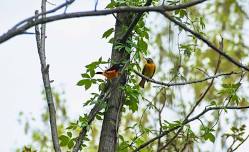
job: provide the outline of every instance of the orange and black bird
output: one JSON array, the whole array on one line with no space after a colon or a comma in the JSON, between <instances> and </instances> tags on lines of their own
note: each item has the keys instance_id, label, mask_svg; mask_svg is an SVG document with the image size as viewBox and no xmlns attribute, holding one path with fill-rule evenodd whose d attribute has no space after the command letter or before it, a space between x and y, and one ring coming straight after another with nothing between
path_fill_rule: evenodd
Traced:
<instances>
[{"instance_id":1,"label":"orange and black bird","mask_svg":"<svg viewBox=\"0 0 249 152\"><path fill-rule=\"evenodd\" d=\"M156 66L151 58L145 58L146 60L146 64L144 66L142 73L144 76L148 76L146 77L152 78L155 72L156 68ZM142 79L139 84L140 87L144 88L144 87L146 80L147 79L143 78Z\"/></svg>"},{"instance_id":2,"label":"orange and black bird","mask_svg":"<svg viewBox=\"0 0 249 152\"><path fill-rule=\"evenodd\" d=\"M125 66L122 64L115 64L108 69L102 72L96 72L96 74L100 74L104 75L107 79L112 79L118 77L121 73L120 74L121 69Z\"/></svg>"}]
</instances>

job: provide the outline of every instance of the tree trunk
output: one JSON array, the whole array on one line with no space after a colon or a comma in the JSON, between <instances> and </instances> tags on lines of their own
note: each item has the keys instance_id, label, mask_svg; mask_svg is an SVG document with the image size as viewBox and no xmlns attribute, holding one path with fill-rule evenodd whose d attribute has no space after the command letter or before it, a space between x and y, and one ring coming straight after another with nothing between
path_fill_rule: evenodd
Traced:
<instances>
[{"instance_id":1,"label":"tree trunk","mask_svg":"<svg viewBox=\"0 0 249 152\"><path fill-rule=\"evenodd\" d=\"M120 119L121 110L124 102L124 92L119 88L126 83L127 79L127 75L124 71L120 78L116 78L110 81L110 87L111 91L110 96L107 100L107 107L104 115L99 146L99 152L115 152L117 147L117 141L118 131ZM126 28L124 27L128 27L131 23L132 19L132 15L129 13L119 13L121 14L117 14L117 18L115 28L115 33L113 46L112 51L111 61L115 63L125 62L125 63L129 61L130 60L130 56L128 53L123 50L119 51L120 50L115 49L115 42L119 41L122 37L124 33Z\"/></svg>"}]
</instances>

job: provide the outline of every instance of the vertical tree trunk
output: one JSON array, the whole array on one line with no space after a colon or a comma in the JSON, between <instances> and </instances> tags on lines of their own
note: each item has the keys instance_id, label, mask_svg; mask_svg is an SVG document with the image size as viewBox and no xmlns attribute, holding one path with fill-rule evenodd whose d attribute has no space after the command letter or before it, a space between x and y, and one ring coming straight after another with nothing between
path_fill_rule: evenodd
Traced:
<instances>
[{"instance_id":1,"label":"vertical tree trunk","mask_svg":"<svg viewBox=\"0 0 249 152\"><path fill-rule=\"evenodd\" d=\"M118 130L119 126L121 109L123 105L124 101L124 92L119 88L126 83L127 79L127 74L124 72L121 76L120 80L119 78L118 78L111 80L110 85L111 93L109 99L108 97L106 112L105 110L104 118L102 126L100 141L99 146L99 152L115 152L117 147L117 142ZM129 13L119 13L121 14L117 14L117 18L115 28L115 34L114 39L116 43L119 39L120 40L126 30L125 30L131 23L132 19L132 15ZM118 63L124 61L126 62L130 60L130 55L126 52L124 50L118 51L120 50L115 49L115 43L114 44L112 50L112 54L111 58L112 62L116 62Z\"/></svg>"}]
</instances>

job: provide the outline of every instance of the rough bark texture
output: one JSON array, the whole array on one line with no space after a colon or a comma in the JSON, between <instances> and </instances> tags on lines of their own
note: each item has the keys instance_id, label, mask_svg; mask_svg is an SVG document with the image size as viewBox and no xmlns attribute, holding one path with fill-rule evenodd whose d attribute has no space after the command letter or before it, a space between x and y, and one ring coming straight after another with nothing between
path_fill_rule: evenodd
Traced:
<instances>
[{"instance_id":1,"label":"rough bark texture","mask_svg":"<svg viewBox=\"0 0 249 152\"><path fill-rule=\"evenodd\" d=\"M116 78L112 80L111 79L110 85L111 93L109 99L108 97L107 107L104 116L104 118L102 126L101 134L99 146L99 152L115 152L117 147L117 140L119 124L120 119L121 109L123 105L124 99L124 92L119 88L126 83L127 79L127 75L124 71L120 78ZM114 37L115 41L120 40L125 31L124 32L124 27L128 27L131 23L132 19L132 15L128 13L121 13L117 15L117 19L115 27L115 35ZM115 42L112 49L112 56L111 58L113 63L118 63L123 61L126 62L130 60L130 55L128 54L124 51L119 51L115 49Z\"/></svg>"}]
</instances>

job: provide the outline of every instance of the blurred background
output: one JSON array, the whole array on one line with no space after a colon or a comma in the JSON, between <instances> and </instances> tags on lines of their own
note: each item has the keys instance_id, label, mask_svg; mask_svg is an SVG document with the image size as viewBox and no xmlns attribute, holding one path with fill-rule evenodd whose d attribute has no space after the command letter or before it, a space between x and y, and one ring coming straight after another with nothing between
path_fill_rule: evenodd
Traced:
<instances>
[{"instance_id":1,"label":"blurred background","mask_svg":"<svg viewBox=\"0 0 249 152\"><path fill-rule=\"evenodd\" d=\"M25 145L32 143L32 138L24 133L31 128L43 128L43 123L40 116L44 113L44 108L47 104L42 93L43 84L40 69L40 64L37 51L35 37L34 35L19 35L0 45L0 67L1 71L0 82L0 96L1 100L0 113L0 118L1 122L0 129L0 151L13 151ZM102 38L103 32L115 25L115 18L111 15L106 16L94 17L87 17L75 19L70 19L47 24L46 54L47 58L47 62L50 66L50 77L53 81L52 86L59 95L61 100L66 100L65 105L68 117L73 120L78 119L79 115L88 112L91 108L83 108L83 103L90 97L90 93L97 90L96 86L86 91L75 84L81 79L81 73L85 72L85 66L93 61L98 60L101 56L105 61L110 58L112 45L107 40ZM162 61L162 66L155 79L169 80L165 74L159 72L165 69L173 69L174 65L174 61L170 62L164 61L174 57L169 51L177 49L177 42L182 42L186 41L186 33L182 32L172 24L162 21L166 19L151 12L146 23L152 30L151 35L152 40L149 47L151 57L155 59L157 63ZM40 9L41 2L37 0L9 0L1 3L0 8L1 11L0 16L0 34L4 33L18 22L34 14L35 10ZM93 10L96 2L92 0L76 0L74 4L70 6L67 11L76 11ZM195 98L198 88L181 87L182 96L189 101ZM212 34L219 31L215 29L215 18L210 17L206 17L206 31L213 31L207 35L212 35L212 41L218 34ZM163 113L168 121L172 121L178 117L172 109L176 109L178 104L173 104L169 110ZM245 41L244 44L248 45L248 35L249 31L248 17L243 23L244 28L240 31ZM247 99L248 93L244 90L248 89L248 83L245 79L243 89L240 93ZM249 147L249 141L247 141L236 151L246 152ZM104 9L109 2L108 0L99 1L97 9ZM203 61L199 66L201 67L212 63L211 59L204 60L204 55L198 59ZM249 10L249 5L247 0L239 1L244 10ZM234 36L235 41L240 42L235 33L230 35L224 32L223 36L228 39ZM164 59L162 54L158 55L162 50L158 49L163 44L167 45L163 51L166 51ZM65 1L60 0L50 0L52 4L59 5ZM187 66L191 66L195 63L200 62L193 59ZM209 145L215 146L211 142L204 145L205 149L209 149ZM249 122L246 116L242 121L248 126ZM51 4L47 4L47 10L56 7ZM231 13L232 20L236 21L237 16ZM248 112L239 113L238 115L248 116ZM225 0L216 5L217 7L227 2ZM224 120L229 117L234 115L229 112ZM225 132L232 126L224 126ZM208 50L207 46L200 45L204 50ZM34 32L34 28L30 28L28 32ZM244 48L243 52L249 52L248 48ZM152 90L150 94L155 94L157 90ZM213 13L210 11L201 13L205 14ZM248 57L244 57L243 61L248 61ZM178 37L179 41L176 39L179 33L183 35ZM170 97L174 99L180 99L180 97ZM170 73L170 70L165 70L165 73ZM214 151L221 151L221 147ZM207 5L201 4L201 8ZM179 87L172 90L177 91ZM56 13L62 13L63 10ZM170 38L170 32L173 39ZM229 69L230 65L225 67ZM227 48L232 50L233 48ZM213 2L212 0L209 5Z\"/></svg>"}]
</instances>

